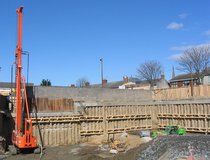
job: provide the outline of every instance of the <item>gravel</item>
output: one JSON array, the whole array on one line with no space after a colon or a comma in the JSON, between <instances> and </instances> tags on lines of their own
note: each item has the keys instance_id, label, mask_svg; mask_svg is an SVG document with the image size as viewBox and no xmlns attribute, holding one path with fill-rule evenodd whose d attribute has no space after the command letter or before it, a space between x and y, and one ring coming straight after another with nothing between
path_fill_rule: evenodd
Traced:
<instances>
[{"instance_id":1,"label":"gravel","mask_svg":"<svg viewBox=\"0 0 210 160\"><path fill-rule=\"evenodd\" d=\"M195 158L205 160L210 159L210 136L204 135L190 135L182 136L174 135L171 135L167 136L163 136L155 138L152 142L146 149L142 150L138 156L137 160L146 160L144 159L151 160L168 160L168 159L172 160L185 159L190 155L190 151L191 151Z\"/></svg>"}]
</instances>

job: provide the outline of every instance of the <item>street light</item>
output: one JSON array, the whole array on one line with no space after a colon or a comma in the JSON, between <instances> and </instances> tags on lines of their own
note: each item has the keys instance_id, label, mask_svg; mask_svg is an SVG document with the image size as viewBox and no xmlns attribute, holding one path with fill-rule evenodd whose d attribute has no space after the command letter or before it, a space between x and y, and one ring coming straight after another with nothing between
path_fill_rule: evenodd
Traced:
<instances>
[{"instance_id":1,"label":"street light","mask_svg":"<svg viewBox=\"0 0 210 160\"><path fill-rule=\"evenodd\" d=\"M103 89L103 58L100 59L101 65L101 85Z\"/></svg>"},{"instance_id":2,"label":"street light","mask_svg":"<svg viewBox=\"0 0 210 160\"><path fill-rule=\"evenodd\" d=\"M29 74L29 55L30 55L28 51L22 51L23 56L24 55L27 55L27 84L28 86Z\"/></svg>"}]
</instances>

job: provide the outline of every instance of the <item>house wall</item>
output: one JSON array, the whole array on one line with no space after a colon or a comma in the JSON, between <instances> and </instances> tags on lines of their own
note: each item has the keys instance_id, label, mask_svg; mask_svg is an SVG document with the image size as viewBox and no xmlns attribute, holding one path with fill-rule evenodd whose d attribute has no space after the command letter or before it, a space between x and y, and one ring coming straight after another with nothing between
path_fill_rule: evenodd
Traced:
<instances>
[{"instance_id":1,"label":"house wall","mask_svg":"<svg viewBox=\"0 0 210 160\"><path fill-rule=\"evenodd\" d=\"M157 88L159 89L163 88L161 89L165 88L169 88L168 82L164 79L161 79L157 84Z\"/></svg>"},{"instance_id":2,"label":"house wall","mask_svg":"<svg viewBox=\"0 0 210 160\"><path fill-rule=\"evenodd\" d=\"M184 82L180 81L178 83L178 88L183 87L183 83Z\"/></svg>"},{"instance_id":3,"label":"house wall","mask_svg":"<svg viewBox=\"0 0 210 160\"><path fill-rule=\"evenodd\" d=\"M174 87L174 85L171 85L175 83L176 82L170 82L171 89L172 88L177 88L184 87L188 87L184 85L184 81L185 83L186 81L190 83L189 84L188 86L192 86L192 81L189 79L181 81L176 81L177 85L178 86ZM206 77L204 77L203 81L203 85L207 85L210 84L209 81L209 79L207 75ZM198 85L196 81L195 80L194 78L193 85L196 86Z\"/></svg>"},{"instance_id":4,"label":"house wall","mask_svg":"<svg viewBox=\"0 0 210 160\"><path fill-rule=\"evenodd\" d=\"M136 87L132 88L135 90L150 90L151 88L151 86L149 85L144 85Z\"/></svg>"},{"instance_id":5,"label":"house wall","mask_svg":"<svg viewBox=\"0 0 210 160\"><path fill-rule=\"evenodd\" d=\"M210 81L209 80L210 76L204 76L203 81L204 86L205 85L209 84Z\"/></svg>"}]
</instances>

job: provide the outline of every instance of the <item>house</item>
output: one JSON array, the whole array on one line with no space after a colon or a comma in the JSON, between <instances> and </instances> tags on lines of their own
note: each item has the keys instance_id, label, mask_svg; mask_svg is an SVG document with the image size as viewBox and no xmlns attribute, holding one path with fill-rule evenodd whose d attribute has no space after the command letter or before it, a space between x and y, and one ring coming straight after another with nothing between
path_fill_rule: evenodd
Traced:
<instances>
[{"instance_id":1,"label":"house","mask_svg":"<svg viewBox=\"0 0 210 160\"><path fill-rule=\"evenodd\" d=\"M165 78L164 74L162 74L160 79L158 79L154 80L154 87L152 88L157 89L162 89L169 88L169 84L167 80ZM146 80L142 81L138 84L139 85L133 88L134 89L149 90L151 89L151 84Z\"/></svg>"},{"instance_id":2,"label":"house","mask_svg":"<svg viewBox=\"0 0 210 160\"><path fill-rule=\"evenodd\" d=\"M16 84L15 83L7 82L0 82L0 94L2 95L6 95L7 96L11 94L11 92L14 92L15 90ZM26 86L28 94L30 93L31 95L33 88L34 84L32 83L28 83L30 84L26 84Z\"/></svg>"},{"instance_id":3,"label":"house","mask_svg":"<svg viewBox=\"0 0 210 160\"><path fill-rule=\"evenodd\" d=\"M194 86L197 85L198 85L198 78L194 75L196 74L182 74L177 76L176 76L169 81L170 87L173 88L188 87L189 85L192 86L192 81Z\"/></svg>"},{"instance_id":4,"label":"house","mask_svg":"<svg viewBox=\"0 0 210 160\"><path fill-rule=\"evenodd\" d=\"M162 89L169 88L169 84L167 80L166 81L165 76L166 75L162 74L160 80L159 78L156 82L156 84L154 88L157 89Z\"/></svg>"},{"instance_id":5,"label":"house","mask_svg":"<svg viewBox=\"0 0 210 160\"><path fill-rule=\"evenodd\" d=\"M119 89L119 86L123 86L122 85L129 82L128 78L129 77L125 76L124 75L123 80L119 81L108 82L105 78L103 81L103 89L104 88L115 89ZM102 86L101 84L94 84L89 86L92 88L101 88Z\"/></svg>"},{"instance_id":6,"label":"house","mask_svg":"<svg viewBox=\"0 0 210 160\"><path fill-rule=\"evenodd\" d=\"M124 76L122 81L118 81L112 82L103 81L103 88L118 89L133 89L146 90L150 90L151 88L151 86L149 82L145 80L143 80L143 81L135 77L130 77ZM169 88L169 84L168 83L163 74L160 79L155 80L155 87L153 87L157 89L162 88ZM94 84L96 85L91 85L92 88L98 88L102 86L101 84Z\"/></svg>"},{"instance_id":7,"label":"house","mask_svg":"<svg viewBox=\"0 0 210 160\"><path fill-rule=\"evenodd\" d=\"M191 74L183 74L175 76L173 73L172 79L169 82L171 88L176 88L185 87L192 86L193 83L194 86L199 85L199 80L195 73ZM207 68L207 71L204 77L203 78L202 80L201 78L201 82L203 85L207 85L210 84L210 68Z\"/></svg>"}]
</instances>

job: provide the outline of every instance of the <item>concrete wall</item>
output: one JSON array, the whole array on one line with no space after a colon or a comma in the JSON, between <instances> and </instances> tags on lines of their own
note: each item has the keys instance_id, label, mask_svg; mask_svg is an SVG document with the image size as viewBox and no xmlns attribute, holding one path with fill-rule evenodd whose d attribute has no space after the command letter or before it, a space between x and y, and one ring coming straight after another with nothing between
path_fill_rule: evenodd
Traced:
<instances>
[{"instance_id":1,"label":"concrete wall","mask_svg":"<svg viewBox=\"0 0 210 160\"><path fill-rule=\"evenodd\" d=\"M60 87L51 87L35 86L34 89L34 95L36 98L45 97L52 99L72 98L75 101L95 102L132 102L151 101L152 99L152 93L151 91L133 90L121 90L115 89L95 88L80 88Z\"/></svg>"}]
</instances>

